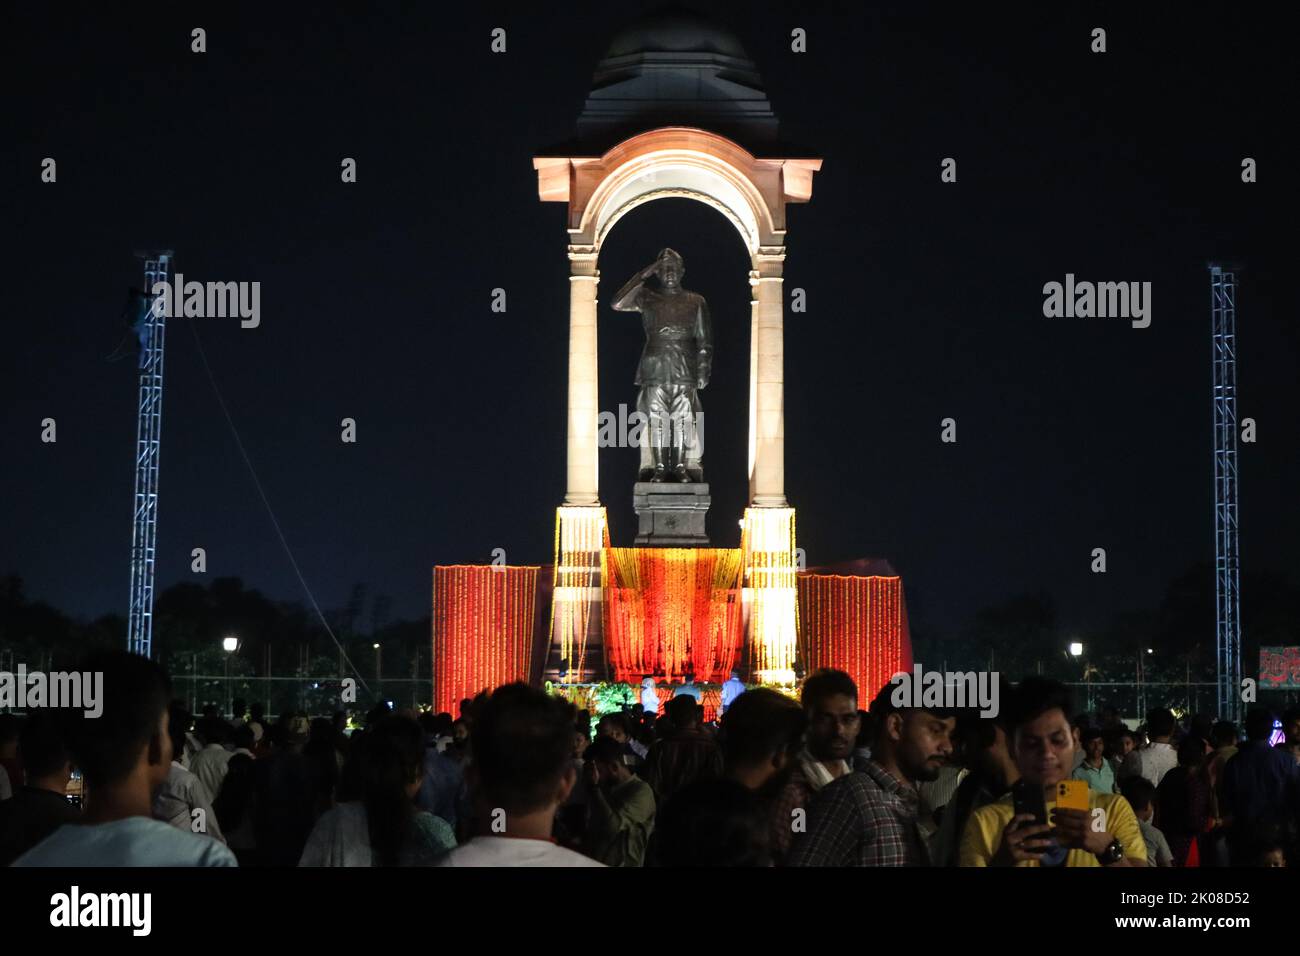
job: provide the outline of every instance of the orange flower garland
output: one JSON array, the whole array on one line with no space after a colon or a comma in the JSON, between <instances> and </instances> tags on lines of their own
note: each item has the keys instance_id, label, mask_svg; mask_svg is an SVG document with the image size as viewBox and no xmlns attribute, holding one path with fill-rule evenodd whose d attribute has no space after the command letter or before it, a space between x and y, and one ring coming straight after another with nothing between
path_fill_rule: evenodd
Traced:
<instances>
[{"instance_id":1,"label":"orange flower garland","mask_svg":"<svg viewBox=\"0 0 1300 956\"><path fill-rule=\"evenodd\" d=\"M850 674L859 688L859 703L863 708L896 672L911 669L912 661L901 582L899 577L800 574L798 580L800 618L800 652L807 674L820 667L838 668Z\"/></svg>"},{"instance_id":2,"label":"orange flower garland","mask_svg":"<svg viewBox=\"0 0 1300 956\"><path fill-rule=\"evenodd\" d=\"M458 700L512 681L530 679L538 567L474 566L435 566L432 610L433 632L434 710L455 713Z\"/></svg>"},{"instance_id":3,"label":"orange flower garland","mask_svg":"<svg viewBox=\"0 0 1300 956\"><path fill-rule=\"evenodd\" d=\"M743 555L739 549L653 548L609 548L604 555L605 648L614 680L638 683L643 676L659 675L673 681L692 671L699 682L724 681L738 658L743 638L743 616L739 590Z\"/></svg>"}]
</instances>

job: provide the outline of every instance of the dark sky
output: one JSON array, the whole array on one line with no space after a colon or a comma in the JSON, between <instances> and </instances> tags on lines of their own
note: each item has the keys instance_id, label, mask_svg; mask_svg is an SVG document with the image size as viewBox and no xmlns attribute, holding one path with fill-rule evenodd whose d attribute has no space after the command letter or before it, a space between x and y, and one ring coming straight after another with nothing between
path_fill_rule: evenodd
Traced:
<instances>
[{"instance_id":1,"label":"dark sky","mask_svg":"<svg viewBox=\"0 0 1300 956\"><path fill-rule=\"evenodd\" d=\"M137 381L133 360L109 364L127 288L141 281L133 249L169 245L188 278L262 282L262 327L245 331L234 319L195 319L218 382L297 559L323 607L342 605L354 581L391 596L395 617L427 614L433 564L486 562L503 547L511 564L549 562L564 473L568 281L563 206L538 202L531 156L570 136L596 62L617 30L651 5L575 2L545 14L431 4L325 4L309 12L264 3L82 12L50 2L7 11L10 79L4 154L8 322L1 369L0 570L22 574L30 594L80 616L126 611ZM749 3L717 11L757 62L786 138L825 157L810 204L790 208L786 289L805 288L809 311L786 315L786 485L810 564L883 556L902 573L915 617L944 630L1009 595L1042 588L1056 598L1064 624L1086 629L1125 609L1156 605L1171 577L1213 556L1207 260L1221 256L1245 263L1238 330L1241 414L1258 419L1259 442L1241 449L1242 553L1246 570L1295 570L1299 341L1292 255L1294 156L1280 147L1295 104L1293 39L1262 3L1209 17L1178 5L1136 12L1116 4L1015 13L999 7L823 4L798 9ZM601 407L633 402L639 322L607 308L613 292L665 244L685 254L688 285L711 302L718 366L705 398L714 541L734 546L744 501L749 318L746 255L732 227L709 208L681 199L644 206L617 226L600 262ZM277 599L303 598L206 379L186 320L172 320L168 342L161 483L159 587L189 578L190 549L207 548L209 576L238 575ZM1153 282L1153 325L1138 331L1122 320L1044 319L1042 285L1070 273L1087 280ZM635 451L604 451L600 477L616 544L631 544ZM1107 27L1109 53L1089 53L1091 27ZM1260 183L1240 183L1241 157L1258 159ZM339 183L343 156L358 159L359 183ZM957 158L959 183L940 184L939 161ZM1092 548L1107 548L1109 573L1089 573ZM939 442L940 419L958 420L958 444ZM208 30L208 53L189 52L191 27ZM58 159L58 183L39 182L42 157ZM359 443L340 443L342 417L357 419ZM508 54L491 54L489 32L507 28ZM791 28L807 29L809 53L790 52ZM42 418L57 419L58 444L40 443ZM507 289L508 313L490 312L492 288Z\"/></svg>"}]
</instances>

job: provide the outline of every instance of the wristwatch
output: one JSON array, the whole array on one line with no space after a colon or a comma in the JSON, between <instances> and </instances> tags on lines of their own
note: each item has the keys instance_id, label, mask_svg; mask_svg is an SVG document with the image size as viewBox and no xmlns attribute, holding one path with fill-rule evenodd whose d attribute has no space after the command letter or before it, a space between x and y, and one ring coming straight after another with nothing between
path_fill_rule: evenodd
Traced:
<instances>
[{"instance_id":1,"label":"wristwatch","mask_svg":"<svg viewBox=\"0 0 1300 956\"><path fill-rule=\"evenodd\" d=\"M1124 846L1117 837L1108 846L1105 850L1095 855L1102 866L1108 866L1120 862L1125 856Z\"/></svg>"}]
</instances>

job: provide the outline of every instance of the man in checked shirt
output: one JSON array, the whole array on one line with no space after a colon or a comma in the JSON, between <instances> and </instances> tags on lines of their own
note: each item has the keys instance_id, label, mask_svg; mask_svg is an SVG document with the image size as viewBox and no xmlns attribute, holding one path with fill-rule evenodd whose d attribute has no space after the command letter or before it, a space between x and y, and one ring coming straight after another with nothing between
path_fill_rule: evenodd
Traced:
<instances>
[{"instance_id":1,"label":"man in checked shirt","mask_svg":"<svg viewBox=\"0 0 1300 956\"><path fill-rule=\"evenodd\" d=\"M931 864L918 822L920 803L916 783L935 779L953 752L951 738L956 722L955 712L896 706L892 699L895 686L887 682L869 707L878 727L871 757L862 770L849 773L822 788L809 806L806 832L796 835L785 863L790 866L926 866Z\"/></svg>"}]
</instances>

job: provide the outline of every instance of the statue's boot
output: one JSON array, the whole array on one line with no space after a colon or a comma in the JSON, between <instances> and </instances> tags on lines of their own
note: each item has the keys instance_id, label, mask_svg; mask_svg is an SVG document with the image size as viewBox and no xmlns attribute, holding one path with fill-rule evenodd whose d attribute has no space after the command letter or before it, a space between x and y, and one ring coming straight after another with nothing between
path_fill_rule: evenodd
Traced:
<instances>
[{"instance_id":1,"label":"statue's boot","mask_svg":"<svg viewBox=\"0 0 1300 956\"><path fill-rule=\"evenodd\" d=\"M651 480L653 482L660 483L666 481L667 477L667 470L662 463L655 464L655 466Z\"/></svg>"},{"instance_id":2,"label":"statue's boot","mask_svg":"<svg viewBox=\"0 0 1300 956\"><path fill-rule=\"evenodd\" d=\"M674 477L679 482L688 482L691 480L684 463L678 463L673 470Z\"/></svg>"}]
</instances>

